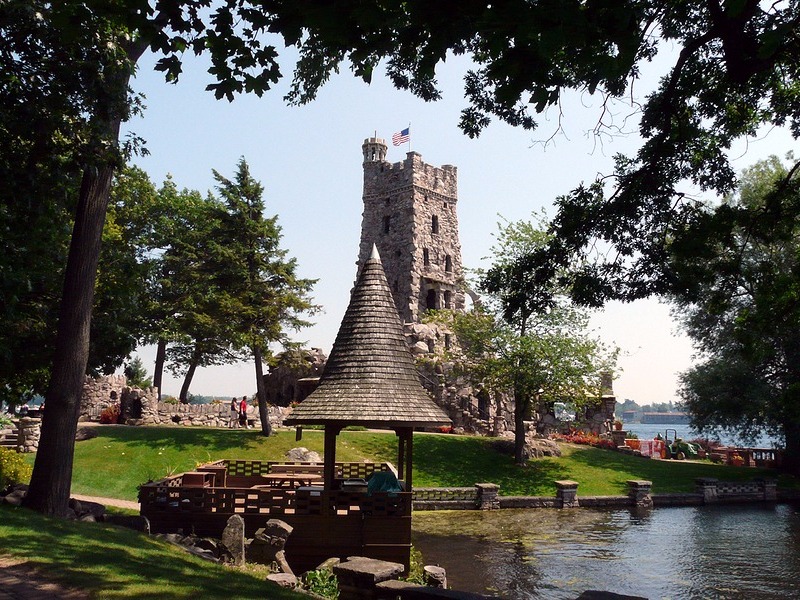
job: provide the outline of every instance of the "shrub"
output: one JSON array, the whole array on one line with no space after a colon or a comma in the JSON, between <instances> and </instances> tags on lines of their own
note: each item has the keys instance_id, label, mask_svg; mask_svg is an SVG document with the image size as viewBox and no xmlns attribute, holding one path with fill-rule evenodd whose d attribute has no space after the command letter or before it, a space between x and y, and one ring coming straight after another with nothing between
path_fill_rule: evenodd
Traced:
<instances>
[{"instance_id":1,"label":"shrub","mask_svg":"<svg viewBox=\"0 0 800 600\"><path fill-rule=\"evenodd\" d=\"M323 597L335 600L339 597L338 584L338 580L331 570L325 569L306 572L303 577L304 588L308 591Z\"/></svg>"},{"instance_id":2,"label":"shrub","mask_svg":"<svg viewBox=\"0 0 800 600\"><path fill-rule=\"evenodd\" d=\"M615 450L616 448L613 441L606 438L602 438L597 435L590 433L577 431L573 431L566 434L560 434L552 436L553 440L577 444L594 446L595 447Z\"/></svg>"},{"instance_id":3,"label":"shrub","mask_svg":"<svg viewBox=\"0 0 800 600\"><path fill-rule=\"evenodd\" d=\"M115 404L110 406L109 406L102 411L100 415L99 422L102 424L116 424L119 422L120 414L120 404Z\"/></svg>"},{"instance_id":4,"label":"shrub","mask_svg":"<svg viewBox=\"0 0 800 600\"><path fill-rule=\"evenodd\" d=\"M9 485L15 483L28 483L32 472L31 466L24 462L21 455L10 449L0 448L0 489L4 489Z\"/></svg>"}]
</instances>

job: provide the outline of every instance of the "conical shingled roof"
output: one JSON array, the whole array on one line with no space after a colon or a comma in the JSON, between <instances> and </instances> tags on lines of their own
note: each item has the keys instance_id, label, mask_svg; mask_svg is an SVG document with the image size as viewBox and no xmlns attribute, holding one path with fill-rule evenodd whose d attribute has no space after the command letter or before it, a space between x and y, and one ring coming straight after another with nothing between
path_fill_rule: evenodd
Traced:
<instances>
[{"instance_id":1,"label":"conical shingled roof","mask_svg":"<svg viewBox=\"0 0 800 600\"><path fill-rule=\"evenodd\" d=\"M402 326L377 250L373 248L373 254L365 263L352 292L351 299L317 389L295 408L285 422L290 425L317 424L336 422L345 425L363 425L375 427L392 427L437 426L451 424L450 420L444 411L434 403L422 386L411 354L405 340Z\"/></svg>"}]
</instances>

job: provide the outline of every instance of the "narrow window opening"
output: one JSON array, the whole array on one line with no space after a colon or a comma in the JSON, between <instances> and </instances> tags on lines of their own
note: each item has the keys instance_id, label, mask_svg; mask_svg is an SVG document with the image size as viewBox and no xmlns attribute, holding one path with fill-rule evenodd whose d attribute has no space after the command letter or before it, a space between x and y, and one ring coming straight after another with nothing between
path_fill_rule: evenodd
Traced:
<instances>
[{"instance_id":1,"label":"narrow window opening","mask_svg":"<svg viewBox=\"0 0 800 600\"><path fill-rule=\"evenodd\" d=\"M424 247L423 252L423 260L424 266L429 266L430 264L430 258L429 249Z\"/></svg>"},{"instance_id":2,"label":"narrow window opening","mask_svg":"<svg viewBox=\"0 0 800 600\"><path fill-rule=\"evenodd\" d=\"M438 234L439 232L439 223L438 216L433 214L431 222L432 232L434 234Z\"/></svg>"},{"instance_id":3,"label":"narrow window opening","mask_svg":"<svg viewBox=\"0 0 800 600\"><path fill-rule=\"evenodd\" d=\"M445 271L448 272L452 272L452 259L450 255L447 255L445 261Z\"/></svg>"},{"instance_id":4,"label":"narrow window opening","mask_svg":"<svg viewBox=\"0 0 800 600\"><path fill-rule=\"evenodd\" d=\"M384 233L389 233L390 231L391 219L389 215L383 217L383 227Z\"/></svg>"}]
</instances>

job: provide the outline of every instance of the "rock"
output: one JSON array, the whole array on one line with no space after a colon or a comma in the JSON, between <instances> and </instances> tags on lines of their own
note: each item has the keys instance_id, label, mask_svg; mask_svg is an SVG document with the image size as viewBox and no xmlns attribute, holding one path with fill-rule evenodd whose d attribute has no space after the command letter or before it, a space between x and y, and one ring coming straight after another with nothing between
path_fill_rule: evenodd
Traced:
<instances>
[{"instance_id":1,"label":"rock","mask_svg":"<svg viewBox=\"0 0 800 600\"><path fill-rule=\"evenodd\" d=\"M268 565L278 561L277 556L283 549L289 536L294 529L283 521L276 519L269 519L265 527L257 530L253 540L248 540L246 549L247 557L249 561Z\"/></svg>"},{"instance_id":2,"label":"rock","mask_svg":"<svg viewBox=\"0 0 800 600\"><path fill-rule=\"evenodd\" d=\"M523 451L523 456L526 458L540 458L544 456L548 456L561 457L561 450L555 441L544 438L527 438L525 447Z\"/></svg>"},{"instance_id":3,"label":"rock","mask_svg":"<svg viewBox=\"0 0 800 600\"><path fill-rule=\"evenodd\" d=\"M286 454L287 460L293 462L322 462L320 455L316 452L303 447L297 447L289 450Z\"/></svg>"},{"instance_id":4,"label":"rock","mask_svg":"<svg viewBox=\"0 0 800 600\"><path fill-rule=\"evenodd\" d=\"M290 566L286 559L285 552L281 550L275 553L275 561L280 571L283 573L294 575L293 571Z\"/></svg>"},{"instance_id":5,"label":"rock","mask_svg":"<svg viewBox=\"0 0 800 600\"><path fill-rule=\"evenodd\" d=\"M92 515L96 521L103 521L106 513L105 507L103 504L87 501L80 501L71 497L68 506L75 512L80 520L85 515Z\"/></svg>"},{"instance_id":6,"label":"rock","mask_svg":"<svg viewBox=\"0 0 800 600\"><path fill-rule=\"evenodd\" d=\"M446 569L438 566L424 566L423 570L424 574L424 581L427 586L442 589L447 589Z\"/></svg>"},{"instance_id":7,"label":"rock","mask_svg":"<svg viewBox=\"0 0 800 600\"><path fill-rule=\"evenodd\" d=\"M293 589L297 587L298 582L297 578L293 575L289 573L272 573L266 577L266 580L277 584L282 587L286 588Z\"/></svg>"},{"instance_id":8,"label":"rock","mask_svg":"<svg viewBox=\"0 0 800 600\"><path fill-rule=\"evenodd\" d=\"M241 566L245 564L245 542L244 531L245 525L242 517L235 514L230 517L222 534L222 543L230 553L234 561L232 561L235 566Z\"/></svg>"},{"instance_id":9,"label":"rock","mask_svg":"<svg viewBox=\"0 0 800 600\"><path fill-rule=\"evenodd\" d=\"M78 441L83 441L97 437L97 433L96 428L92 427L82 427L77 430L75 440Z\"/></svg>"},{"instance_id":10,"label":"rock","mask_svg":"<svg viewBox=\"0 0 800 600\"><path fill-rule=\"evenodd\" d=\"M124 527L148 534L150 534L150 524L148 519L144 516L126 515L119 515L109 514L111 515L106 515L104 521L114 525Z\"/></svg>"},{"instance_id":11,"label":"rock","mask_svg":"<svg viewBox=\"0 0 800 600\"><path fill-rule=\"evenodd\" d=\"M3 497L3 502L12 506L21 506L24 495L21 496L14 493L7 495Z\"/></svg>"}]
</instances>

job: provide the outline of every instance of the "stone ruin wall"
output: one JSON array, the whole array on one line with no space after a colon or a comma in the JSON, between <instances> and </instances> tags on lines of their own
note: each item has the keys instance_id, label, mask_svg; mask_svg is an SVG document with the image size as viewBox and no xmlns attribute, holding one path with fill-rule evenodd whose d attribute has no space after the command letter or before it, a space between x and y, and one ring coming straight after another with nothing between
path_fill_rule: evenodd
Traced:
<instances>
[{"instance_id":1,"label":"stone ruin wall","mask_svg":"<svg viewBox=\"0 0 800 600\"><path fill-rule=\"evenodd\" d=\"M123 389L127 386L127 379L125 375L119 374L93 378L87 375L84 380L80 409L80 420L84 421L97 419L103 410L120 402Z\"/></svg>"},{"instance_id":2,"label":"stone ruin wall","mask_svg":"<svg viewBox=\"0 0 800 600\"><path fill-rule=\"evenodd\" d=\"M164 424L217 427L227 427L230 419L229 400L211 404L175 404L158 402L158 390L154 386L144 390L127 386L127 378L123 375L112 375L95 378L86 377L81 404L80 421L98 420L102 410L118 403L122 420L126 425L160 425ZM286 410L276 406L270 406L270 422L274 425L280 425L285 415ZM257 407L250 405L248 409L248 418L258 420L259 416Z\"/></svg>"}]
</instances>

